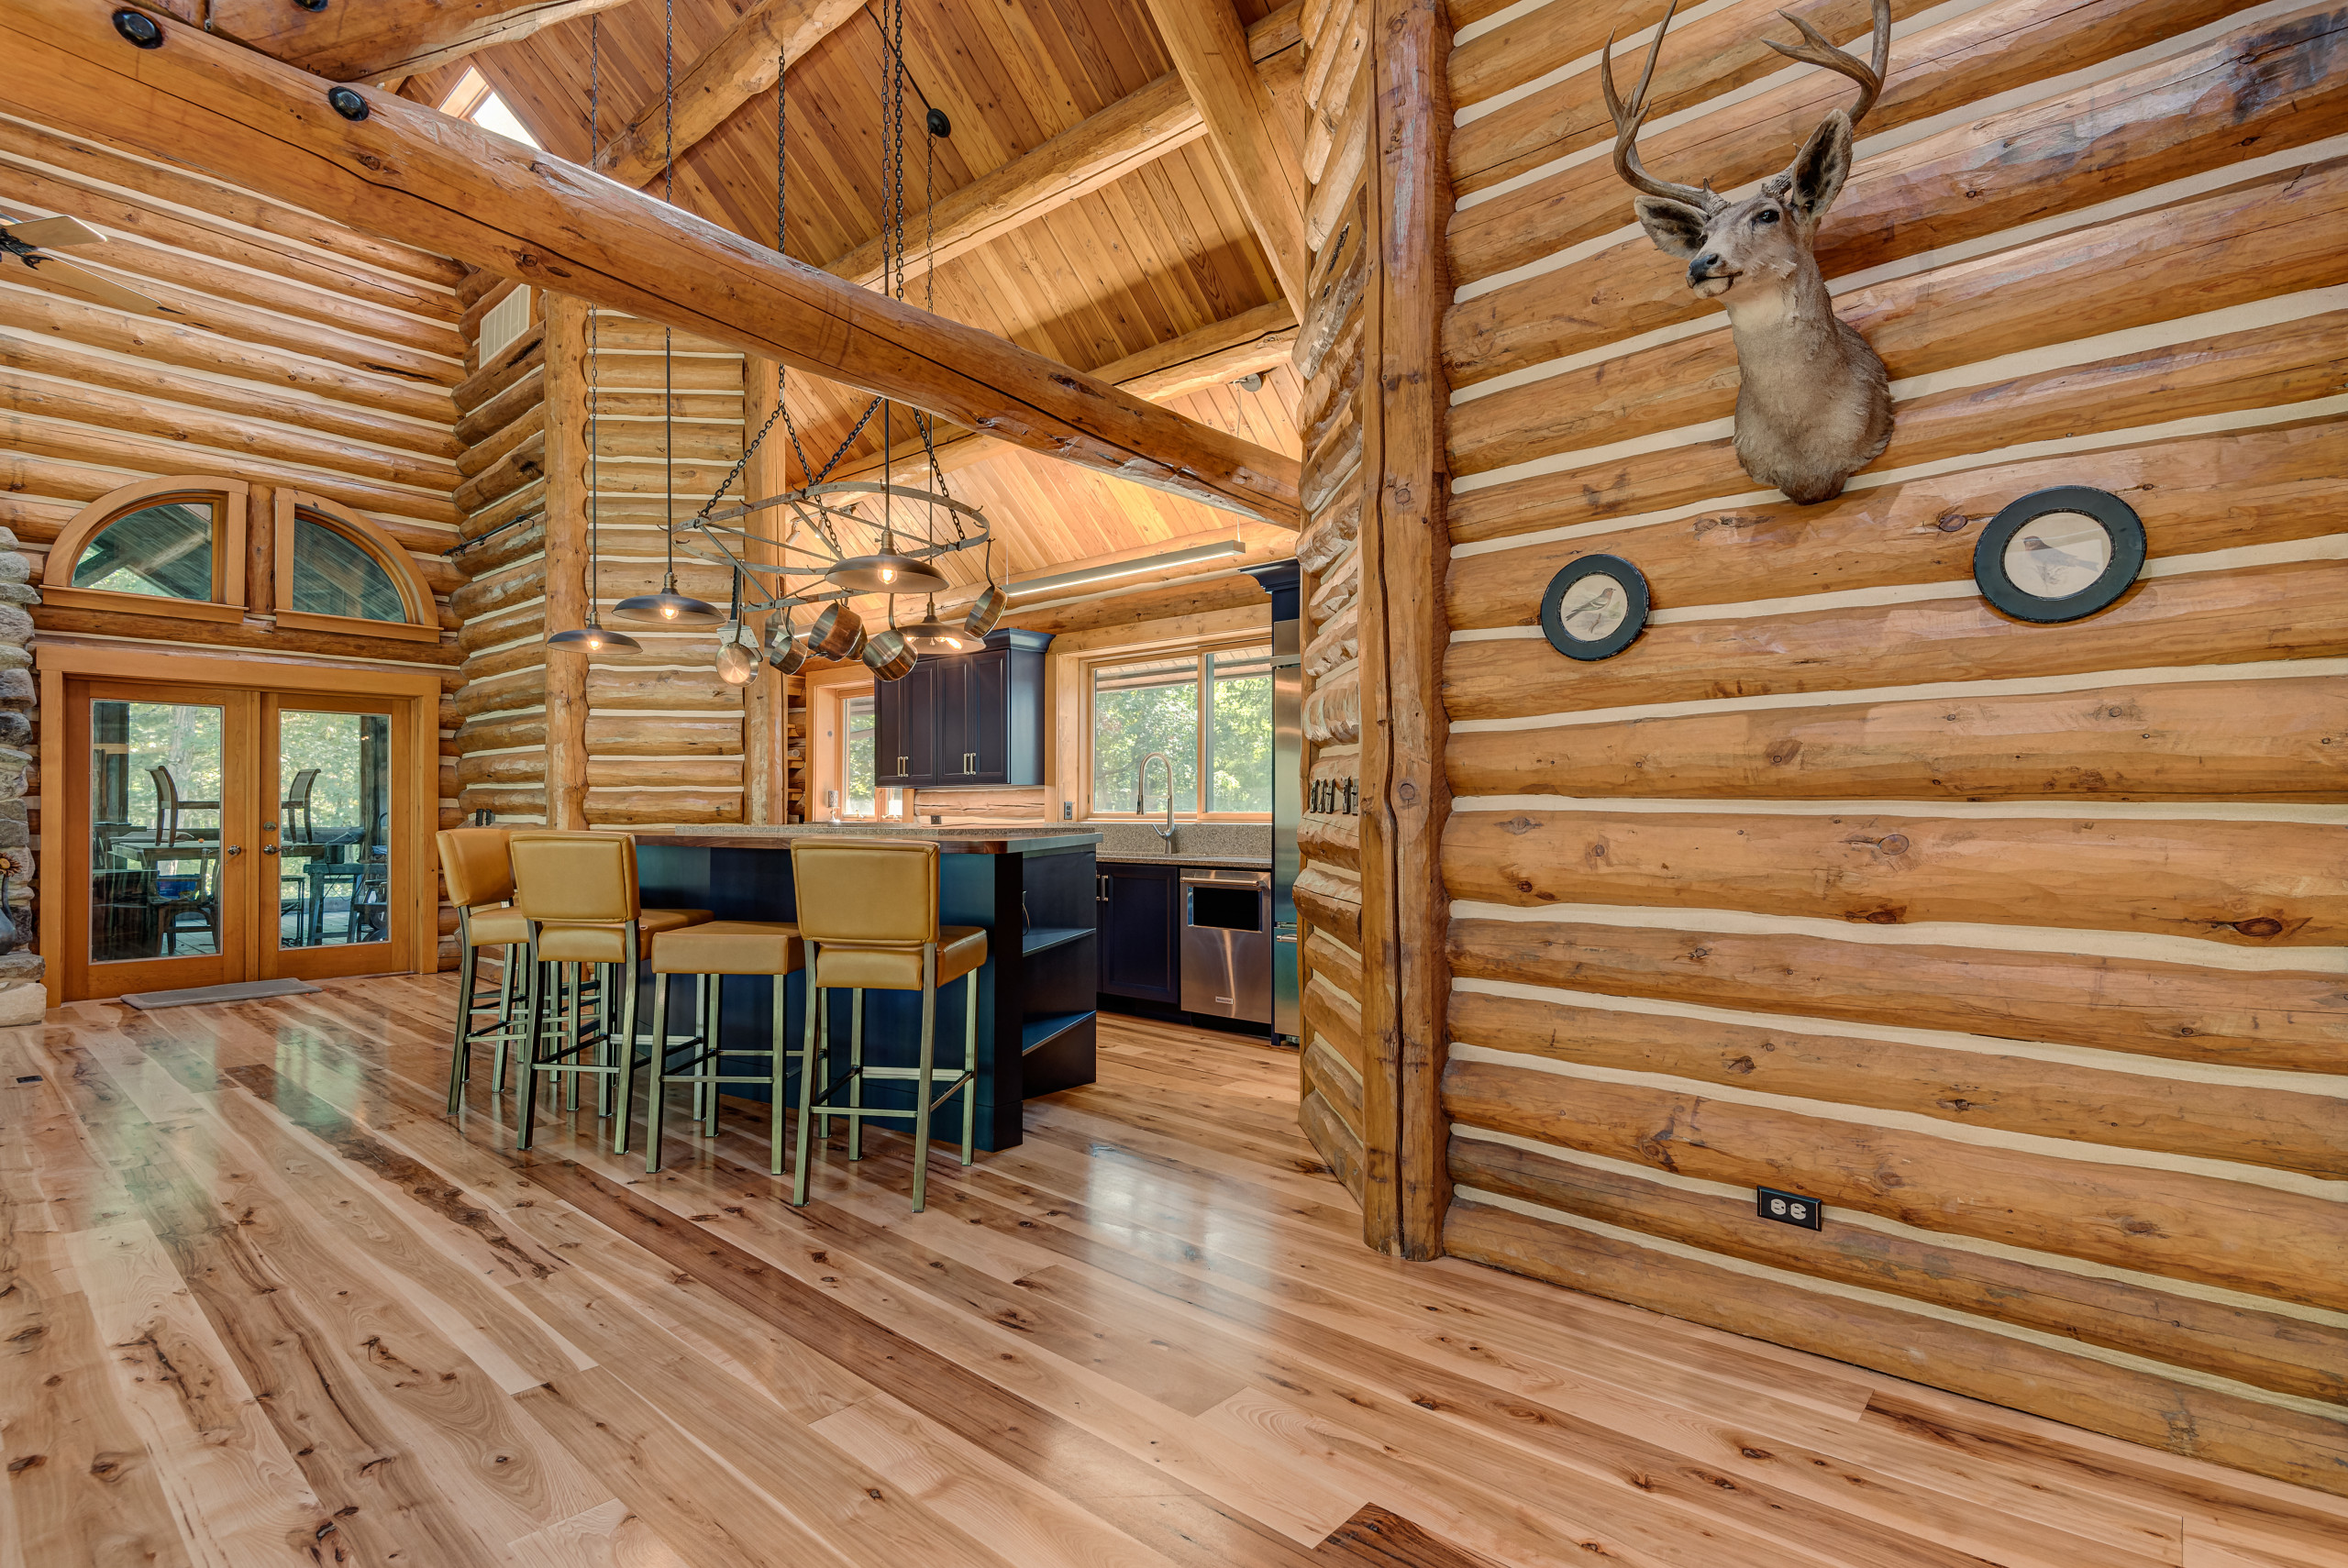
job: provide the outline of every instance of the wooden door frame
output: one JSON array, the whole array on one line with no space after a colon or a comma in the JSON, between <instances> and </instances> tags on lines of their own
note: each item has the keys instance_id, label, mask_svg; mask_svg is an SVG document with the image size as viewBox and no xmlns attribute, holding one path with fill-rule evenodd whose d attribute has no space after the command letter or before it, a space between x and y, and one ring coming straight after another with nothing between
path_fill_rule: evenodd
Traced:
<instances>
[{"instance_id":1,"label":"wooden door frame","mask_svg":"<svg viewBox=\"0 0 2348 1568\"><path fill-rule=\"evenodd\" d=\"M39 750L42 824L38 842L42 878L63 875L72 761L64 734L66 685L69 679L130 681L165 690L172 687L236 688L294 697L325 695L390 699L396 754L404 738L411 767L405 864L395 868L394 886L405 888L393 903L391 920L407 932L407 955L415 972L430 973L437 967L439 901L433 835L438 825L438 710L442 678L432 672L286 662L262 657L215 655L179 646L105 646L38 640L32 647L41 710L55 733ZM61 960L51 973L61 980L67 933L62 895L38 900L40 951Z\"/></svg>"}]
</instances>

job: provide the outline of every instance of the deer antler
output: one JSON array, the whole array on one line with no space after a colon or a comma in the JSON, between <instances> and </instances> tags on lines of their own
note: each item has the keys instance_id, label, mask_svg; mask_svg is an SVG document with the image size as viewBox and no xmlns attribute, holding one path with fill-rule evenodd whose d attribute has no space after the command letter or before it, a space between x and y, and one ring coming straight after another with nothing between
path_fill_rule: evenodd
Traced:
<instances>
[{"instance_id":1,"label":"deer antler","mask_svg":"<svg viewBox=\"0 0 2348 1568\"><path fill-rule=\"evenodd\" d=\"M1672 0L1651 44L1636 87L1627 106L1620 96L1613 77L1611 60L1611 32L1601 50L1601 86L1605 102L1617 130L1612 161L1619 176L1633 188L1646 195L1686 204L1709 215L1728 204L1706 186L1694 186L1659 180L1645 171L1636 150L1635 137L1650 109L1648 92L1664 39L1678 0ZM1879 13L1888 6L1888 0L1876 0Z\"/></svg>"},{"instance_id":2,"label":"deer antler","mask_svg":"<svg viewBox=\"0 0 2348 1568\"><path fill-rule=\"evenodd\" d=\"M1833 45L1805 18L1783 10L1778 13L1802 34L1806 44L1797 47L1765 39L1769 47L1786 57L1828 69L1855 80L1860 86L1859 97L1846 114L1854 128L1877 100L1888 67L1891 26L1889 0L1872 0L1872 65L1866 63Z\"/></svg>"}]
</instances>

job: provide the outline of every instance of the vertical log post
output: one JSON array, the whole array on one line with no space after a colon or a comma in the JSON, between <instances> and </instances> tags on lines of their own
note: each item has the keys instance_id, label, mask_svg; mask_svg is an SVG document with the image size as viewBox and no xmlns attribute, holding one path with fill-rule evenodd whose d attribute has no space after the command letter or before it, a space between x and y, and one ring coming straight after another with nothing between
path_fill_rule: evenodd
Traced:
<instances>
[{"instance_id":1,"label":"vertical log post","mask_svg":"<svg viewBox=\"0 0 2348 1568\"><path fill-rule=\"evenodd\" d=\"M789 700L783 676L764 664L745 693L744 763L749 822L782 824L791 819L787 767ZM745 442L754 437L774 414L778 395L777 362L756 357L745 357ZM757 500L781 493L790 488L785 469L786 441L778 428L749 459L743 475L743 499ZM777 511L751 514L745 525L761 535L786 527L784 514ZM754 562L780 562L782 554L775 546L753 543L745 547L745 558Z\"/></svg>"},{"instance_id":2,"label":"vertical log post","mask_svg":"<svg viewBox=\"0 0 2348 1568\"><path fill-rule=\"evenodd\" d=\"M1448 553L1443 506L1448 481L1443 425L1448 394L1439 350L1441 316L1448 300L1445 237L1452 207L1447 171L1449 23L1440 0L1375 0L1370 35L1372 201L1377 276L1366 301L1362 473L1377 515L1363 517L1361 635L1363 767L1360 847L1363 895L1365 1144L1392 1143L1369 1156L1365 1229L1407 1258L1438 1256L1448 1186L1440 1088L1446 1046L1445 901L1439 851L1450 800L1443 757L1446 729L1439 677L1448 632L1443 588Z\"/></svg>"},{"instance_id":3,"label":"vertical log post","mask_svg":"<svg viewBox=\"0 0 2348 1568\"><path fill-rule=\"evenodd\" d=\"M590 494L587 489L587 379L585 360L588 304L580 299L549 293L545 296L545 605L548 634L581 627L586 611ZM547 657L546 707L547 824L557 830L580 830L589 826L585 807L587 784L588 654L550 650Z\"/></svg>"}]
</instances>

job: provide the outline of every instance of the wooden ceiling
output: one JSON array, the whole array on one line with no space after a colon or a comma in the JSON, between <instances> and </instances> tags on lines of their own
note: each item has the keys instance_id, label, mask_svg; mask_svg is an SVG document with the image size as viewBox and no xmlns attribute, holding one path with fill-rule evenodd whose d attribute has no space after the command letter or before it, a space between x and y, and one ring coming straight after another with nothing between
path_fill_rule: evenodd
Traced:
<instances>
[{"instance_id":1,"label":"wooden ceiling","mask_svg":"<svg viewBox=\"0 0 2348 1568\"><path fill-rule=\"evenodd\" d=\"M1143 0L904 0L903 51L910 82L905 116L910 300L1083 370L1100 368L1279 299L1279 284L1207 140L1192 138L1108 184L926 271L920 263L925 175L938 198L1008 164L1173 69ZM590 21L564 23L410 83L407 95L436 103L474 64L547 149L582 164L662 94L664 21L672 18L679 78L746 9L731 0L631 0L598 14L599 135L589 138ZM869 242L882 230L883 95L890 55L883 0L871 0L797 59L787 72L787 253L820 267ZM1001 447L952 474L953 493L987 510L1015 573L1043 572L1067 562L1231 528L1232 519L1194 502ZM701 215L771 244L776 230L776 94L761 92L676 160L672 200ZM1168 406L1293 457L1301 453L1292 417L1298 383L1283 364L1253 392L1227 384L1168 399ZM829 453L862 413L863 398L810 376L792 377L791 413L810 455ZM1284 126L1301 143L1302 106L1292 86L1275 90ZM952 136L931 142L921 127L927 106L951 117ZM1273 7L1266 0L1235 0L1242 23L1257 22ZM851 448L851 461L877 449L877 425ZM1273 69L1268 83L1292 83L1296 72Z\"/></svg>"}]
</instances>

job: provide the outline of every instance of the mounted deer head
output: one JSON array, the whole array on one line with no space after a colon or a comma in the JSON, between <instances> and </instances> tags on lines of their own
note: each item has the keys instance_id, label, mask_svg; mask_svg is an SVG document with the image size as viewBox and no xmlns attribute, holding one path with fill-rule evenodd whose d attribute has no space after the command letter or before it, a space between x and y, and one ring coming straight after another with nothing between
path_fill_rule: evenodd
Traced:
<instances>
[{"instance_id":1,"label":"mounted deer head","mask_svg":"<svg viewBox=\"0 0 2348 1568\"><path fill-rule=\"evenodd\" d=\"M1642 165L1634 139L1651 107L1648 90L1677 1L1671 1L1629 104L1620 98L1611 70L1611 36L1601 56L1601 86L1617 130L1613 160L1618 174L1641 194L1634 206L1641 224L1660 249L1689 261L1688 282L1698 297L1720 300L1730 319L1740 369L1734 448L1746 473L1806 505L1839 495L1847 479L1886 449L1893 427L1885 366L1858 332L1835 316L1813 252L1818 227L1850 171L1855 127L1877 100L1888 61L1889 0L1873 0L1872 64L1831 45L1809 22L1783 12L1806 40L1800 47L1766 40L1781 54L1850 76L1861 88L1855 105L1828 115L1785 171L1766 180L1755 195L1733 204L1710 189L1656 180Z\"/></svg>"}]
</instances>

